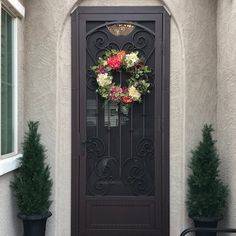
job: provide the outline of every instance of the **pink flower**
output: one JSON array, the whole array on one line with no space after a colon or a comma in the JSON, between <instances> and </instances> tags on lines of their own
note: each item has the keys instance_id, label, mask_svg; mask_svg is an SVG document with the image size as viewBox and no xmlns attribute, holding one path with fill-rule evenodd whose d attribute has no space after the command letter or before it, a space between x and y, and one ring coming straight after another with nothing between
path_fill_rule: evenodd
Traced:
<instances>
[{"instance_id":1,"label":"pink flower","mask_svg":"<svg viewBox=\"0 0 236 236\"><path fill-rule=\"evenodd\" d=\"M123 91L120 87L116 86L112 86L110 94L110 97L112 101L119 101L121 100L121 96L120 96Z\"/></svg>"},{"instance_id":2,"label":"pink flower","mask_svg":"<svg viewBox=\"0 0 236 236\"><path fill-rule=\"evenodd\" d=\"M101 66L99 66L96 72L98 74L102 74L106 73L106 71L105 67Z\"/></svg>"},{"instance_id":3,"label":"pink flower","mask_svg":"<svg viewBox=\"0 0 236 236\"><path fill-rule=\"evenodd\" d=\"M123 93L128 93L128 88L127 87L123 87L122 89Z\"/></svg>"}]
</instances>

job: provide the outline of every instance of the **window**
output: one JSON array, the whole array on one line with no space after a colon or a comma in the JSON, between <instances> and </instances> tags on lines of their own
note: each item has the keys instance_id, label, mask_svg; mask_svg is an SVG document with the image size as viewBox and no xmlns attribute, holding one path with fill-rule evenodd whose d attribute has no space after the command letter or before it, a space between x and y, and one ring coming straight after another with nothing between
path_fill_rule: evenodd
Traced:
<instances>
[{"instance_id":1,"label":"window","mask_svg":"<svg viewBox=\"0 0 236 236\"><path fill-rule=\"evenodd\" d=\"M1 29L1 56L0 71L1 75L0 90L0 156L0 176L5 174L18 168L19 166L19 158L23 156L18 151L18 110L17 105L18 97L17 99L18 91L17 54L18 47L17 46L17 32L23 33L21 29L22 29L23 25L20 19L24 18L25 14L25 9L23 5L17 0L0 0L1 8L1 15L0 19ZM18 21L20 24L20 28L18 29ZM20 48L24 45L20 44ZM24 91L20 91L21 93Z\"/></svg>"},{"instance_id":2,"label":"window","mask_svg":"<svg viewBox=\"0 0 236 236\"><path fill-rule=\"evenodd\" d=\"M16 86L17 88L16 79L16 57L15 53L16 49L15 30L15 18L10 15L6 10L2 8L1 11L1 148L1 156L10 155L16 154L17 150L16 146L17 140L17 127L16 122L17 118L16 105Z\"/></svg>"}]
</instances>

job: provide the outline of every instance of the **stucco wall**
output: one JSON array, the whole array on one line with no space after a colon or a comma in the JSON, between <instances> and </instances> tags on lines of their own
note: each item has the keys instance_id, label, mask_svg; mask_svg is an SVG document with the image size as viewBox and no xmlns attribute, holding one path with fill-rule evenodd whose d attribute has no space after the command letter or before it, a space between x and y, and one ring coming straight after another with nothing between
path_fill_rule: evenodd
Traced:
<instances>
[{"instance_id":1,"label":"stucco wall","mask_svg":"<svg viewBox=\"0 0 236 236\"><path fill-rule=\"evenodd\" d=\"M13 176L13 172L0 176L0 208L1 212L0 217L0 236L17 236L21 235L21 222L17 219L17 215L18 211L16 208L15 201L13 198L12 193L9 187L11 181ZM17 26L18 30L17 34L18 48L18 143L21 150L21 145L23 137L23 131L24 109L24 72L23 68L24 64L24 19L17 19ZM23 4L25 2L19 1Z\"/></svg>"},{"instance_id":2,"label":"stucco wall","mask_svg":"<svg viewBox=\"0 0 236 236\"><path fill-rule=\"evenodd\" d=\"M11 192L9 187L10 181L12 178L12 174L5 174L7 175L0 176L0 190L1 188L0 195L0 207L1 211L0 220L0 227L1 225L0 231L0 235L4 236L13 235L11 236L16 236L21 235L21 224L20 220L17 219L17 211L16 207L15 202L13 199L12 192Z\"/></svg>"},{"instance_id":3,"label":"stucco wall","mask_svg":"<svg viewBox=\"0 0 236 236\"><path fill-rule=\"evenodd\" d=\"M141 0L89 0L81 2L81 5L114 5L158 5L165 4L172 14L171 25L171 83L170 128L170 213L171 235L177 235L186 226L187 222L184 203L185 199L186 165L192 145L195 145L200 136L200 130L204 122L216 123L216 115L216 0L167 0L163 1L149 0L145 1ZM80 4L73 0L31 0L26 3L25 62L25 120L31 119L40 120L41 124L40 130L43 136L43 140L48 149L49 160L52 167L52 174L54 179L53 204L52 208L53 216L49 221L47 235L54 236L70 236L70 205L71 159L71 140L70 136L71 124L71 95L70 91L71 85L70 11L75 6Z\"/></svg>"},{"instance_id":4,"label":"stucco wall","mask_svg":"<svg viewBox=\"0 0 236 236\"><path fill-rule=\"evenodd\" d=\"M236 217L236 186L235 182L236 176L235 168L236 160L236 47L235 43L236 35L236 0L230 0L222 1L218 0L218 9L217 13L218 17L217 25L218 35L217 48L218 54L217 87L217 129L218 137L217 135L219 149L222 160L222 173L225 178L225 182L229 184L230 192L227 212L225 222L225 224L230 227L235 227Z\"/></svg>"}]
</instances>

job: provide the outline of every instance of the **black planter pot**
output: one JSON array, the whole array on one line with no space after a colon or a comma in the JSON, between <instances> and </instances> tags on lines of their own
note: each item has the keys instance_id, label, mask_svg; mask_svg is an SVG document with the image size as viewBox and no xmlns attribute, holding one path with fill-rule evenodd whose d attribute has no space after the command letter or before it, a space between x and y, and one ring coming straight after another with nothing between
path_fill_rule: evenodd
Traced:
<instances>
[{"instance_id":1,"label":"black planter pot","mask_svg":"<svg viewBox=\"0 0 236 236\"><path fill-rule=\"evenodd\" d=\"M195 227L200 228L217 228L218 222L223 218L221 217L191 217L194 222ZM196 232L195 236L216 236L217 234L218 233L212 232Z\"/></svg>"},{"instance_id":2,"label":"black planter pot","mask_svg":"<svg viewBox=\"0 0 236 236\"><path fill-rule=\"evenodd\" d=\"M21 220L22 218L24 231L24 236L45 236L46 222L48 218L52 215L51 212L47 212L46 214L42 215L26 215L21 213L17 215Z\"/></svg>"}]
</instances>

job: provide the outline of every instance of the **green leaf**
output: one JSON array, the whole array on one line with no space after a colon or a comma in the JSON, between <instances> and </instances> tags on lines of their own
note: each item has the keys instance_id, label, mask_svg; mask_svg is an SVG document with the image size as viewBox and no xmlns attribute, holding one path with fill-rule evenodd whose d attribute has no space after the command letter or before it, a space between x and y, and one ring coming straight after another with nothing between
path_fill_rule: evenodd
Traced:
<instances>
[{"instance_id":1,"label":"green leaf","mask_svg":"<svg viewBox=\"0 0 236 236\"><path fill-rule=\"evenodd\" d=\"M228 187L224 185L219 176L219 168L220 162L215 143L217 142L213 139L212 134L213 130L212 125L205 124L203 128L202 133L202 139L194 150L192 150L192 157L190 161L189 167L191 172L187 180L188 186L187 200L186 202L188 210L190 216L207 217L217 217L221 216L226 205L226 201L228 194Z\"/></svg>"},{"instance_id":2,"label":"green leaf","mask_svg":"<svg viewBox=\"0 0 236 236\"><path fill-rule=\"evenodd\" d=\"M41 143L41 136L38 131L39 122L30 121L28 124L29 131L25 135L23 146L23 156L20 160L20 167L11 183L11 187L17 202L18 207L22 213L29 215L36 214L43 214L49 211L49 208L51 204L51 200L50 200L52 185L52 180L50 176L50 169L46 161L46 151L45 147Z\"/></svg>"}]
</instances>

